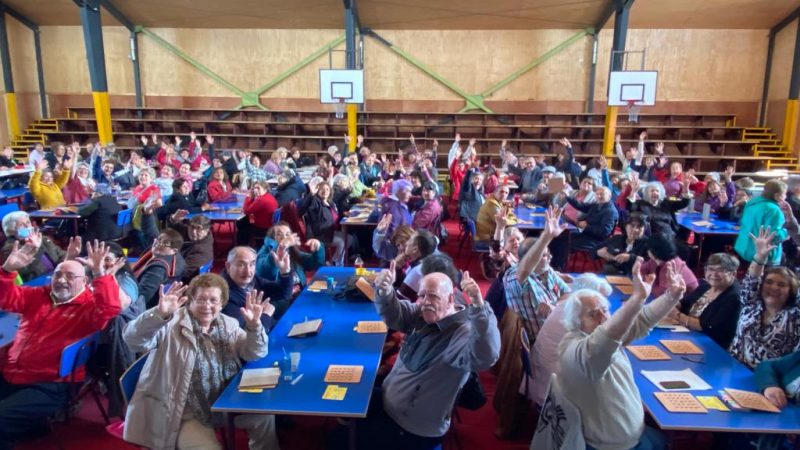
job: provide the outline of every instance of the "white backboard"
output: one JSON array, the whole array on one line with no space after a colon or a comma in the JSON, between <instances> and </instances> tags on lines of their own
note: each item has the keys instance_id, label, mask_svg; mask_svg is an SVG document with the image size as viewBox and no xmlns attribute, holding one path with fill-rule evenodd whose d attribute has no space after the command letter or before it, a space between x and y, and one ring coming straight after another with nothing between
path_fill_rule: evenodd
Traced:
<instances>
[{"instance_id":1,"label":"white backboard","mask_svg":"<svg viewBox=\"0 0 800 450\"><path fill-rule=\"evenodd\" d=\"M643 106L655 106L656 98L657 79L658 73L655 71L612 71L610 74L608 88L608 106L628 106L630 101L634 101L636 105Z\"/></svg>"},{"instance_id":2,"label":"white backboard","mask_svg":"<svg viewBox=\"0 0 800 450\"><path fill-rule=\"evenodd\" d=\"M363 86L363 70L320 69L320 95L321 103L338 103L342 97L346 103L364 103Z\"/></svg>"}]
</instances>

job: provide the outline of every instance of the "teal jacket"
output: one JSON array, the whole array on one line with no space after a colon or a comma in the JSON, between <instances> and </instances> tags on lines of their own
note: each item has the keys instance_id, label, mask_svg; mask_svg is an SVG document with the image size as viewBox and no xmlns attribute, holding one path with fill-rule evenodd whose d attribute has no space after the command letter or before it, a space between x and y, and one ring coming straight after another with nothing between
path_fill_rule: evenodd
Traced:
<instances>
[{"instance_id":1,"label":"teal jacket","mask_svg":"<svg viewBox=\"0 0 800 450\"><path fill-rule=\"evenodd\" d=\"M768 387L779 387L784 389L792 382L800 377L800 351L796 351L780 358L768 360L762 362L756 366L754 374L755 382L761 393Z\"/></svg>"},{"instance_id":2,"label":"teal jacket","mask_svg":"<svg viewBox=\"0 0 800 450\"><path fill-rule=\"evenodd\" d=\"M307 283L305 271L312 271L317 269L325 263L325 249L324 244L315 252L311 253L300 250L295 247L290 248L290 256L292 260L292 269L295 276L295 281L305 288ZM269 281L277 281L279 274L279 270L273 258L271 257L270 252L275 250L278 246L278 242L268 237L264 241L263 245L258 252L256 264L256 274L261 277Z\"/></svg>"},{"instance_id":3,"label":"teal jacket","mask_svg":"<svg viewBox=\"0 0 800 450\"><path fill-rule=\"evenodd\" d=\"M760 227L766 227L775 233L775 241L776 247L770 254L766 261L767 265L779 265L781 261L781 243L787 238L788 234L785 228L785 220L784 215L777 203L773 200L760 196L752 199L746 204L740 222L740 229L734 247L735 251L745 260L751 263L755 255L755 245L749 234L758 236Z\"/></svg>"}]
</instances>

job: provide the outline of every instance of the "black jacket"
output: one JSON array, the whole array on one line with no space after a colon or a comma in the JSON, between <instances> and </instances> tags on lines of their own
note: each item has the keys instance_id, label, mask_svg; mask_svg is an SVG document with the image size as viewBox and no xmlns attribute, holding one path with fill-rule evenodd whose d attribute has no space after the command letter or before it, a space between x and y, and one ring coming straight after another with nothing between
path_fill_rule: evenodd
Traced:
<instances>
[{"instance_id":1,"label":"black jacket","mask_svg":"<svg viewBox=\"0 0 800 450\"><path fill-rule=\"evenodd\" d=\"M616 224L619 217L615 206L610 201L603 204L595 203L587 203L581 202L573 198L567 197L566 199L568 203L583 213L584 213L583 220L587 221L587 226L581 233L585 235L594 238L599 242L608 238L611 234Z\"/></svg>"},{"instance_id":2,"label":"black jacket","mask_svg":"<svg viewBox=\"0 0 800 450\"><path fill-rule=\"evenodd\" d=\"M648 216L651 235L659 234L676 235L679 230L679 226L675 217L675 212L688 206L689 200L685 199L677 200L664 199L658 206L654 206L645 200L640 199L630 205L630 212L641 212Z\"/></svg>"},{"instance_id":3,"label":"black jacket","mask_svg":"<svg viewBox=\"0 0 800 450\"><path fill-rule=\"evenodd\" d=\"M293 202L303 197L307 191L306 186L300 178L299 176L295 176L290 180L283 184L278 186L275 193L275 197L280 207L282 207L289 202Z\"/></svg>"},{"instance_id":4,"label":"black jacket","mask_svg":"<svg viewBox=\"0 0 800 450\"><path fill-rule=\"evenodd\" d=\"M485 200L484 195L472 185L472 177L477 173L473 170L468 170L462 183L459 193L459 200L458 204L459 210L459 216L463 218L468 218L474 221L477 220L478 213Z\"/></svg>"},{"instance_id":5,"label":"black jacket","mask_svg":"<svg viewBox=\"0 0 800 450\"><path fill-rule=\"evenodd\" d=\"M741 307L740 298L740 286L738 281L735 282L706 307L699 318L703 332L724 349L728 348L736 332ZM702 279L697 289L685 295L680 304L680 312L688 314L692 306L710 289L710 285Z\"/></svg>"},{"instance_id":6,"label":"black jacket","mask_svg":"<svg viewBox=\"0 0 800 450\"><path fill-rule=\"evenodd\" d=\"M252 288L264 292L264 298L270 297L270 302L276 307L275 312L272 317L266 314L262 314L261 320L265 330L269 332L274 324L278 321L288 308L292 299L293 277L291 273L286 276L279 276L277 281L269 281L254 274L254 280ZM221 275L229 285L229 297L228 302L222 310L223 313L238 320L241 327L245 327L245 322L240 310L245 304L247 291L232 281L226 270L221 273Z\"/></svg>"},{"instance_id":7,"label":"black jacket","mask_svg":"<svg viewBox=\"0 0 800 450\"><path fill-rule=\"evenodd\" d=\"M604 264L612 266L617 269L619 273L623 273L627 275L631 275L633 265L637 256L647 257L647 239L643 238L635 241L630 252L626 252L627 244L625 235L614 235L598 246L598 250L604 247L611 255L616 256L623 253L628 253L632 256L628 262L620 264L608 260Z\"/></svg>"},{"instance_id":8,"label":"black jacket","mask_svg":"<svg viewBox=\"0 0 800 450\"><path fill-rule=\"evenodd\" d=\"M155 256L148 252L149 259L141 269L136 272L139 289L139 296L145 303L147 308L152 308L158 304L160 288L163 284L178 281L180 281L185 267L184 259L180 253L168 256Z\"/></svg>"},{"instance_id":9,"label":"black jacket","mask_svg":"<svg viewBox=\"0 0 800 450\"><path fill-rule=\"evenodd\" d=\"M89 242L95 239L105 241L119 238L121 235L120 227L117 226L117 217L120 210L122 209L115 197L110 195L102 195L102 196L94 198L89 203L78 210L78 214L82 217L87 219L88 225L86 231L82 236L85 242Z\"/></svg>"},{"instance_id":10,"label":"black jacket","mask_svg":"<svg viewBox=\"0 0 800 450\"><path fill-rule=\"evenodd\" d=\"M326 206L320 198L316 195L309 195L304 200L298 209L298 213L304 218L307 226L307 238L315 238L324 242L332 242L335 225L332 211L336 208L335 204L330 201L331 206Z\"/></svg>"},{"instance_id":11,"label":"black jacket","mask_svg":"<svg viewBox=\"0 0 800 450\"><path fill-rule=\"evenodd\" d=\"M197 213L202 212L202 207L196 200L193 194L191 194L185 196L178 193L174 192L170 197L165 205L158 210L158 216L160 219L164 219L170 216L179 210L186 210L191 213Z\"/></svg>"}]
</instances>

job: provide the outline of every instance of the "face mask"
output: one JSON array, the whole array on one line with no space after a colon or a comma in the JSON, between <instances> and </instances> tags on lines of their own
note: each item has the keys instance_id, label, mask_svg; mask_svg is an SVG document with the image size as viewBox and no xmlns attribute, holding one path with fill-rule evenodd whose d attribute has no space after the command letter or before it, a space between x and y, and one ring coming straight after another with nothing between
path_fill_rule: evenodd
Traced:
<instances>
[{"instance_id":1,"label":"face mask","mask_svg":"<svg viewBox=\"0 0 800 450\"><path fill-rule=\"evenodd\" d=\"M18 238L25 239L26 239L30 236L32 229L31 227L24 227L22 228L18 228L16 233Z\"/></svg>"}]
</instances>

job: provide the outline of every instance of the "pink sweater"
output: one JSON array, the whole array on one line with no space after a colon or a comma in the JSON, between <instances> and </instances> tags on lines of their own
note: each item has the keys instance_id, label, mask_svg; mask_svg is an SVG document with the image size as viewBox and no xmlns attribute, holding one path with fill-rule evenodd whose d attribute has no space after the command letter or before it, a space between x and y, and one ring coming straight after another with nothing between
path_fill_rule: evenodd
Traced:
<instances>
[{"instance_id":1,"label":"pink sweater","mask_svg":"<svg viewBox=\"0 0 800 450\"><path fill-rule=\"evenodd\" d=\"M650 274L656 274L656 279L653 285L651 298L656 298L668 290L669 286L669 282L667 274L667 264L665 263L659 267L653 259L647 261L642 265L641 272L643 276ZM691 269L687 266L683 260L676 256L672 261L675 261L686 284L686 293L690 293L698 287L699 283Z\"/></svg>"}]
</instances>

